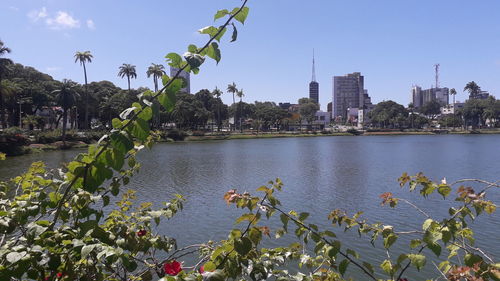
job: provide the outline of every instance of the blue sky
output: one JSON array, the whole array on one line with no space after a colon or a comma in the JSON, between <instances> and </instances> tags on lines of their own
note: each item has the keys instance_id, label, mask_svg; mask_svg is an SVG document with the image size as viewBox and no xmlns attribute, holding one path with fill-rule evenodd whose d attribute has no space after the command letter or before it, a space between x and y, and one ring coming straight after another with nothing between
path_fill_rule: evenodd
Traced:
<instances>
[{"instance_id":1,"label":"blue sky","mask_svg":"<svg viewBox=\"0 0 500 281\"><path fill-rule=\"evenodd\" d=\"M311 78L311 64L312 48L316 51L317 79L320 84L320 102L324 110L332 95L332 76L359 71L365 76L365 84L374 102L391 99L408 105L411 86L417 84L427 88L434 84L433 64L441 64L441 85L458 89L457 100L463 100L467 95L461 91L467 82L474 80L485 90L499 97L500 87L500 20L497 14L500 9L500 0L378 0L339 1L335 0L249 0L250 14L245 26L239 26L239 40L234 43L224 42L221 47L222 60L217 67L212 60L206 62L199 75L191 76L192 90L224 88L233 81L245 91L247 101L295 102L301 97L308 96L308 84ZM190 43L202 45L206 37L198 34L197 30L213 23L213 15L218 9L231 8L240 4L240 0L153 0L149 1L115 0L1 0L0 19L0 37L13 51L10 57L17 62L35 67L59 79L68 78L79 82L83 81L82 68L72 60L75 51L91 50L95 59L88 67L89 81L109 80L126 89L126 79L117 78L118 67L124 62L137 65L138 79L132 81L132 87L145 86L153 87L145 72L150 63L164 63L164 56L171 51L183 53ZM229 104L232 98L226 94L224 101Z\"/></svg>"}]
</instances>

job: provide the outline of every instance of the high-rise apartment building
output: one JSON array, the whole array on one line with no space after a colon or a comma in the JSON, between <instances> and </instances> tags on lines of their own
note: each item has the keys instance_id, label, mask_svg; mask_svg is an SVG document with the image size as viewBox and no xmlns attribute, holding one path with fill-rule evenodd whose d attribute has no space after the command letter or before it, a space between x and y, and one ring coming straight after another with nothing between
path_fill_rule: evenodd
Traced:
<instances>
[{"instance_id":1,"label":"high-rise apartment building","mask_svg":"<svg viewBox=\"0 0 500 281\"><path fill-rule=\"evenodd\" d=\"M420 108L429 102L434 100L439 102L443 106L449 104L449 88L433 88L422 90L422 88L418 86L413 86L411 91L412 95L412 101L414 108Z\"/></svg>"},{"instance_id":2,"label":"high-rise apartment building","mask_svg":"<svg viewBox=\"0 0 500 281\"><path fill-rule=\"evenodd\" d=\"M191 93L190 88L190 73L183 71L181 71L180 76L180 78L184 79L186 84L186 86L185 87L180 90L187 93ZM170 77L174 77L179 70L178 68L170 67Z\"/></svg>"},{"instance_id":3,"label":"high-rise apartment building","mask_svg":"<svg viewBox=\"0 0 500 281\"><path fill-rule=\"evenodd\" d=\"M313 53L312 72L312 78L310 83L309 84L309 98L313 100L317 103L319 104L319 84L316 80L315 70L315 66L314 51Z\"/></svg>"},{"instance_id":4,"label":"high-rise apartment building","mask_svg":"<svg viewBox=\"0 0 500 281\"><path fill-rule=\"evenodd\" d=\"M343 76L333 76L333 118L339 118L343 121L347 121L348 110L352 111L353 109L361 110L365 110L367 103L371 104L371 101L366 90L364 88L364 77L358 72L357 72Z\"/></svg>"}]
</instances>

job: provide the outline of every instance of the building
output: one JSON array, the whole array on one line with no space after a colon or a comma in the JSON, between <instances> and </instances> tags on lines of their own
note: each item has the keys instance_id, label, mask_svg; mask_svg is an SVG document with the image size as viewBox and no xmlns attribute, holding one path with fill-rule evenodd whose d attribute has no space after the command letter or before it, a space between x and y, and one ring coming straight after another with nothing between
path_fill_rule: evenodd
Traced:
<instances>
[{"instance_id":1,"label":"building","mask_svg":"<svg viewBox=\"0 0 500 281\"><path fill-rule=\"evenodd\" d=\"M445 87L446 88L433 88L422 90L421 86L413 86L411 92L411 98L414 108L420 108L429 102L434 100L439 102L443 106L449 105L449 89Z\"/></svg>"},{"instance_id":2,"label":"building","mask_svg":"<svg viewBox=\"0 0 500 281\"><path fill-rule=\"evenodd\" d=\"M182 92L191 93L190 88L190 73L183 71L181 71L180 76L185 82L186 84L186 86L181 89ZM178 68L170 67L170 77L174 77L179 70Z\"/></svg>"},{"instance_id":3,"label":"building","mask_svg":"<svg viewBox=\"0 0 500 281\"><path fill-rule=\"evenodd\" d=\"M313 125L322 130L329 126L329 125L331 121L331 112L317 111L315 115L315 120L313 121Z\"/></svg>"},{"instance_id":4,"label":"building","mask_svg":"<svg viewBox=\"0 0 500 281\"><path fill-rule=\"evenodd\" d=\"M315 70L315 66L314 51L313 53L312 72L312 78L310 83L309 84L309 98L313 100L317 103L319 104L319 84L316 80Z\"/></svg>"},{"instance_id":5,"label":"building","mask_svg":"<svg viewBox=\"0 0 500 281\"><path fill-rule=\"evenodd\" d=\"M457 102L454 104L452 104L446 105L440 108L441 112L442 115L455 114L457 111L458 110L464 107L465 103Z\"/></svg>"},{"instance_id":6,"label":"building","mask_svg":"<svg viewBox=\"0 0 500 281\"><path fill-rule=\"evenodd\" d=\"M359 120L358 116L365 116L367 112L373 108L368 92L364 87L364 77L358 71L344 76L333 76L333 99L332 103L333 111L332 119L344 122L355 120L359 121L357 126L360 126L364 120ZM363 113L359 114L360 110Z\"/></svg>"}]
</instances>

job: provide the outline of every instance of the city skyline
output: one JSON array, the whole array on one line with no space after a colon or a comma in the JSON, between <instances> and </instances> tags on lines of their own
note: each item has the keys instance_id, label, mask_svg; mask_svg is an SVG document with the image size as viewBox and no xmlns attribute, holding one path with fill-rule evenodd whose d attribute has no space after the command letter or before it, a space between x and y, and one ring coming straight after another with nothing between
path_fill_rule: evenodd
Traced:
<instances>
[{"instance_id":1,"label":"city skyline","mask_svg":"<svg viewBox=\"0 0 500 281\"><path fill-rule=\"evenodd\" d=\"M319 100L323 111L331 99L330 81L333 76L361 71L367 79L366 85L374 102L390 99L407 106L412 85L417 84L427 89L434 84L434 63L439 62L441 66L441 85L458 90L457 100L464 101L468 95L462 91L466 83L474 80L484 89L497 96L500 89L500 55L495 48L500 27L493 12L500 8L500 3L491 0L474 3L463 1L420 1L416 3L393 1L378 5L367 0L353 3L319 1L313 6L279 0L270 2L249 2L251 13L247 24L239 29L239 44L221 43L222 59L218 66L208 62L202 72L191 77L193 93L204 88L212 89L217 86L222 89L233 82L246 90L248 101L271 100L278 102L294 102L308 95L307 78L310 74L310 49L315 48L316 56L317 82L322 85ZM138 79L132 81L132 87L145 86L152 87L152 82L145 74L147 68L152 62L165 64L164 55L174 50L182 54L190 41L201 42L204 37L195 31L213 22L212 15L217 9L232 5L235 1L221 0L208 2L192 1L198 8L192 10L192 21L182 21L182 13L170 13L167 25L161 14L166 10L183 11L188 4L181 2L164 3L157 1L147 7L138 3L129 4L120 11L129 22L113 21L108 15L115 12L115 1L89 3L77 1L70 2L53 0L23 1L3 0L5 8L0 11L0 24L10 27L2 32L1 39L14 51L8 56L17 62L34 67L60 80L66 77L82 83L81 68L71 60L75 51L91 50L95 59L88 67L89 81L108 80L124 88L127 82L115 76L119 66L124 62L137 65ZM476 33L481 45L462 39L468 33ZM289 19L294 17L308 18L299 25ZM165 29L174 22L183 22L174 29ZM457 19L468 18L471 14L482 15L466 21ZM224 102L231 103L230 95L222 95ZM350 19L359 11L361 16L355 22ZM411 15L419 15L419 21L414 20ZM449 19L442 19L443 14L451 15ZM162 35L168 31L172 37Z\"/></svg>"}]
</instances>

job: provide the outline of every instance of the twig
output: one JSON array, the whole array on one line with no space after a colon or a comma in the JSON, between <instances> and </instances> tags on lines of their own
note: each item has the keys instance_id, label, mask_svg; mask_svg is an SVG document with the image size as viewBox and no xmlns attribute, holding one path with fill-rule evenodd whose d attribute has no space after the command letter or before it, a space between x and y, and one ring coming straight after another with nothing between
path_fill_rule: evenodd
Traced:
<instances>
[{"instance_id":1,"label":"twig","mask_svg":"<svg viewBox=\"0 0 500 281\"><path fill-rule=\"evenodd\" d=\"M414 204L407 200L406 199L398 198L400 200L408 204L417 210L421 213L428 218L431 218L428 214Z\"/></svg>"}]
</instances>

